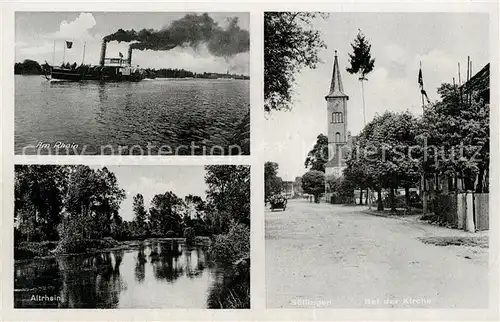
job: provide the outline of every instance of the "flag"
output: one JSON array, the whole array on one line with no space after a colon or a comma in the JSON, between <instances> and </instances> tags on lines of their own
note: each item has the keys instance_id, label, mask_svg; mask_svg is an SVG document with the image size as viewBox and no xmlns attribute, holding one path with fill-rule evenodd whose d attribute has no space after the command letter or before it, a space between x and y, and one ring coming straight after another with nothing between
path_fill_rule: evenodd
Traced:
<instances>
[{"instance_id":1,"label":"flag","mask_svg":"<svg viewBox=\"0 0 500 322\"><path fill-rule=\"evenodd\" d=\"M73 44L74 43L70 41L66 41L66 47L69 49L71 49Z\"/></svg>"},{"instance_id":2,"label":"flag","mask_svg":"<svg viewBox=\"0 0 500 322\"><path fill-rule=\"evenodd\" d=\"M423 80L422 71L420 67L418 75L418 82L420 86L421 89L423 89Z\"/></svg>"},{"instance_id":3,"label":"flag","mask_svg":"<svg viewBox=\"0 0 500 322\"><path fill-rule=\"evenodd\" d=\"M427 95L425 90L423 89L421 89L421 94L426 97L427 103L431 104L430 103L430 101Z\"/></svg>"},{"instance_id":4,"label":"flag","mask_svg":"<svg viewBox=\"0 0 500 322\"><path fill-rule=\"evenodd\" d=\"M119 57L122 58L123 58L123 56L121 52L119 52Z\"/></svg>"},{"instance_id":5,"label":"flag","mask_svg":"<svg viewBox=\"0 0 500 322\"><path fill-rule=\"evenodd\" d=\"M426 100L429 105L430 101L425 90L424 91L423 79L421 63L420 62L420 67L418 75L418 83L420 87L420 91L422 96L425 96Z\"/></svg>"}]
</instances>

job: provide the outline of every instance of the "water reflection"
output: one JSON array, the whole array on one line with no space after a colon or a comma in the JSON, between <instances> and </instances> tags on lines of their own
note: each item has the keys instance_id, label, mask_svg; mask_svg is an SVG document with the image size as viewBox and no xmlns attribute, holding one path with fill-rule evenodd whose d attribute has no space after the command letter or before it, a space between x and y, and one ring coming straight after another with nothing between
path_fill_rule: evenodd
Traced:
<instances>
[{"instance_id":1,"label":"water reflection","mask_svg":"<svg viewBox=\"0 0 500 322\"><path fill-rule=\"evenodd\" d=\"M144 281L145 275L145 263L147 262L146 257L144 250L144 245L140 244L138 252L136 256L135 274L135 278L137 282L141 283Z\"/></svg>"},{"instance_id":2,"label":"water reflection","mask_svg":"<svg viewBox=\"0 0 500 322\"><path fill-rule=\"evenodd\" d=\"M188 247L175 241L165 242L157 242L139 243L127 250L119 250L94 254L22 261L15 262L15 308L22 308L134 308L207 308L209 295L221 285L223 285L224 270L208 262L205 249L201 247Z\"/></svg>"}]
</instances>

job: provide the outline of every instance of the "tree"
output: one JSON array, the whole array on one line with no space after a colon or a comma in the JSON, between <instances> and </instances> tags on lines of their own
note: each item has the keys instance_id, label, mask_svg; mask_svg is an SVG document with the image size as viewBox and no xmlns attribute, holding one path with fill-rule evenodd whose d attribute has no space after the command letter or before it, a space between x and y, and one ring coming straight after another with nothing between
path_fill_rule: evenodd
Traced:
<instances>
[{"instance_id":1,"label":"tree","mask_svg":"<svg viewBox=\"0 0 500 322\"><path fill-rule=\"evenodd\" d=\"M147 221L146 223L147 216L147 212L144 205L144 198L142 194L138 193L133 199L133 207L134 219L133 223L134 227L134 235L139 236L143 236L147 234Z\"/></svg>"},{"instance_id":2,"label":"tree","mask_svg":"<svg viewBox=\"0 0 500 322\"><path fill-rule=\"evenodd\" d=\"M325 180L328 187L330 191L335 195L337 203L342 203L349 204L353 202L354 198L354 190L356 187L350 179L346 175L344 169L344 175L339 177L332 175L328 176Z\"/></svg>"},{"instance_id":3,"label":"tree","mask_svg":"<svg viewBox=\"0 0 500 322\"><path fill-rule=\"evenodd\" d=\"M206 172L205 181L208 187L207 192L207 200L214 205L214 208L220 213L228 213L234 221L250 226L250 167L238 165L211 165L205 167Z\"/></svg>"},{"instance_id":4,"label":"tree","mask_svg":"<svg viewBox=\"0 0 500 322\"><path fill-rule=\"evenodd\" d=\"M400 186L404 187L409 199L409 188L419 180L419 170L420 164L416 138L421 127L419 121L409 112L398 113L386 112L382 115L375 117L363 130L357 140L359 154L349 161L345 174L354 182L359 179L358 184L376 189L379 195L379 209L380 207L381 188L389 189L391 208L392 212L396 210L395 199L395 190ZM407 207L409 207L409 200L407 200Z\"/></svg>"},{"instance_id":5,"label":"tree","mask_svg":"<svg viewBox=\"0 0 500 322\"><path fill-rule=\"evenodd\" d=\"M170 191L163 194L157 194L152 198L151 207L149 211L150 216L151 230L154 235L166 235L168 231L172 231L178 235L182 235L182 219L181 214L182 210L185 205L183 201L172 192Z\"/></svg>"},{"instance_id":6,"label":"tree","mask_svg":"<svg viewBox=\"0 0 500 322\"><path fill-rule=\"evenodd\" d=\"M366 75L367 75L373 70L374 66L375 59L372 59L370 51L372 46L359 29L358 31L357 37L351 45L353 52L352 54L349 54L349 58L350 66L346 69L348 73L353 74L358 74L362 89L363 107L363 113L364 123L366 126L366 112L365 108L364 87L364 81L367 81Z\"/></svg>"},{"instance_id":7,"label":"tree","mask_svg":"<svg viewBox=\"0 0 500 322\"><path fill-rule=\"evenodd\" d=\"M318 171L325 172L325 165L328 161L328 137L322 134L317 135L317 140L312 150L309 152L305 161L305 167L309 169Z\"/></svg>"},{"instance_id":8,"label":"tree","mask_svg":"<svg viewBox=\"0 0 500 322\"><path fill-rule=\"evenodd\" d=\"M344 179L350 184L346 186L351 187L360 191L360 205L364 204L363 203L363 189L368 188L368 183L370 178L367 172L367 168L366 164L359 159L357 149L358 151L359 144L355 144L351 156L346 163L346 167L343 171Z\"/></svg>"},{"instance_id":9,"label":"tree","mask_svg":"<svg viewBox=\"0 0 500 322\"><path fill-rule=\"evenodd\" d=\"M80 165L72 167L69 181L67 201L65 206L72 223L80 227L82 234L85 238L101 238L107 236L111 236L111 227L113 222L120 221L119 216L120 203L125 199L125 191L118 186L116 176L105 167L101 169L94 170L87 166Z\"/></svg>"},{"instance_id":10,"label":"tree","mask_svg":"<svg viewBox=\"0 0 500 322\"><path fill-rule=\"evenodd\" d=\"M14 195L14 217L19 225L19 229L23 237L27 238L28 241L37 240L57 240L59 236L57 228L62 219L61 213L63 208L68 186L68 180L69 168L66 166L48 165L15 165L15 172Z\"/></svg>"},{"instance_id":11,"label":"tree","mask_svg":"<svg viewBox=\"0 0 500 322\"><path fill-rule=\"evenodd\" d=\"M311 170L302 176L302 187L305 193L312 194L316 203L319 203L319 197L324 193L325 187L325 176L323 172L315 170Z\"/></svg>"},{"instance_id":12,"label":"tree","mask_svg":"<svg viewBox=\"0 0 500 322\"><path fill-rule=\"evenodd\" d=\"M294 193L297 195L301 196L303 192L302 189L302 177L298 176L297 176L294 181L293 184Z\"/></svg>"},{"instance_id":13,"label":"tree","mask_svg":"<svg viewBox=\"0 0 500 322\"><path fill-rule=\"evenodd\" d=\"M192 227L188 227L184 229L183 233L183 237L184 237L186 242L188 245L192 245L195 241L196 233L195 234L195 229Z\"/></svg>"},{"instance_id":14,"label":"tree","mask_svg":"<svg viewBox=\"0 0 500 322\"><path fill-rule=\"evenodd\" d=\"M273 195L281 193L282 184L283 180L277 176L277 172L279 167L277 163L273 162L266 162L264 168L265 191L265 200L266 200Z\"/></svg>"},{"instance_id":15,"label":"tree","mask_svg":"<svg viewBox=\"0 0 500 322\"><path fill-rule=\"evenodd\" d=\"M42 74L42 66L36 61L28 59L27 59L20 63L15 63L14 70L14 72L17 76L17 74L38 75Z\"/></svg>"},{"instance_id":16,"label":"tree","mask_svg":"<svg viewBox=\"0 0 500 322\"><path fill-rule=\"evenodd\" d=\"M289 109L290 105L294 75L302 69L306 67L314 69L319 61L318 53L319 49L327 47L320 37L320 32L310 29L313 19L319 15L315 13L305 12L264 12L264 97L265 103L264 108L267 112L274 110Z\"/></svg>"},{"instance_id":17,"label":"tree","mask_svg":"<svg viewBox=\"0 0 500 322\"><path fill-rule=\"evenodd\" d=\"M421 145L427 145L426 158L422 163L422 167L427 177L432 176L436 178L444 176L454 183L455 189L462 190L474 190L478 192L488 192L489 163L490 159L489 152L489 104L486 104L478 91L465 92L456 86L444 83L438 90L442 100L426 107L425 113L422 120L422 126L418 140ZM458 179L461 179L462 186L458 186Z\"/></svg>"}]
</instances>

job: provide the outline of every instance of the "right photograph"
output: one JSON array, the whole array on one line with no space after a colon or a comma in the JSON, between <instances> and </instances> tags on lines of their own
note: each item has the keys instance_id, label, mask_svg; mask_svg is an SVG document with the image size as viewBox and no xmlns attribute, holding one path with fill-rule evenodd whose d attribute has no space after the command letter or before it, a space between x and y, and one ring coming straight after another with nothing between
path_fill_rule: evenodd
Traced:
<instances>
[{"instance_id":1,"label":"right photograph","mask_svg":"<svg viewBox=\"0 0 500 322\"><path fill-rule=\"evenodd\" d=\"M266 12L264 16L265 179L266 304L268 308L403 308L461 309L487 308L489 304L489 268L490 70L489 13L354 13Z\"/></svg>"}]
</instances>

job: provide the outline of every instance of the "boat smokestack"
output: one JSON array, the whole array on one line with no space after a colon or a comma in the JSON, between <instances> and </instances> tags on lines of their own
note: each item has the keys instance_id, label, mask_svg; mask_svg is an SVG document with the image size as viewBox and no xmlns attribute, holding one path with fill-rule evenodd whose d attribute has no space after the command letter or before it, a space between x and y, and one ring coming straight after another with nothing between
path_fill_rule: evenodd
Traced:
<instances>
[{"instance_id":1,"label":"boat smokestack","mask_svg":"<svg viewBox=\"0 0 500 322\"><path fill-rule=\"evenodd\" d=\"M103 39L101 47L100 60L100 65L103 66L104 66L106 53L107 46L107 42L104 40Z\"/></svg>"},{"instance_id":2,"label":"boat smokestack","mask_svg":"<svg viewBox=\"0 0 500 322\"><path fill-rule=\"evenodd\" d=\"M127 61L128 65L130 65L131 67L132 63L132 53L133 49L132 46L129 46L128 51L128 56Z\"/></svg>"}]
</instances>

